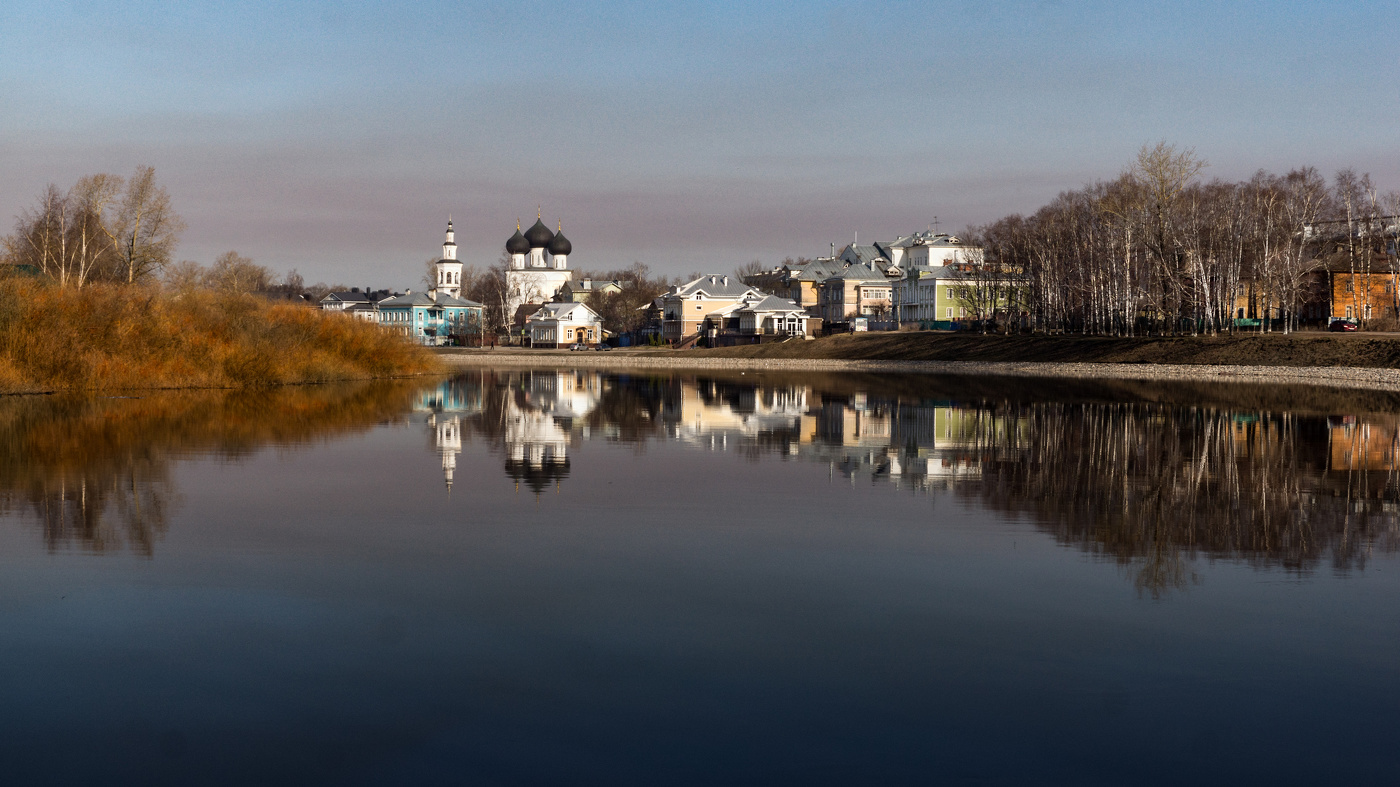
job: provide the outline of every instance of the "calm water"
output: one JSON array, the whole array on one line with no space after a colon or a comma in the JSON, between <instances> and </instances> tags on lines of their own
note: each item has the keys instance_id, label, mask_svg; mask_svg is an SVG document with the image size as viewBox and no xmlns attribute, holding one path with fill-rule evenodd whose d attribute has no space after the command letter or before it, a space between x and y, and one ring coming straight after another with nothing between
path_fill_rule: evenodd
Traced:
<instances>
[{"instance_id":1,"label":"calm water","mask_svg":"<svg viewBox=\"0 0 1400 787\"><path fill-rule=\"evenodd\" d=\"M6 783L521 784L969 783L974 784L1395 783L1400 729L1400 479L1395 472L1399 404L1387 396L1253 388L1106 387L911 376L631 375L541 371L469 374L447 382L90 400L15 398L0 402L0 763Z\"/></svg>"}]
</instances>

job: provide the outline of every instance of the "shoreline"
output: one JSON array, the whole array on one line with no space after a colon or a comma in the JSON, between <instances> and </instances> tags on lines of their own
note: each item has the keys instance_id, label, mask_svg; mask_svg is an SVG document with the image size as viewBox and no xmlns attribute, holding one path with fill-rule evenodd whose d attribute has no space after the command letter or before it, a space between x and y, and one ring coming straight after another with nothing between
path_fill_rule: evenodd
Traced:
<instances>
[{"instance_id":1,"label":"shoreline","mask_svg":"<svg viewBox=\"0 0 1400 787\"><path fill-rule=\"evenodd\" d=\"M1302 385L1332 388L1400 392L1400 369L1365 367L1315 367L1087 362L1015 362L748 358L740 357L682 357L622 351L577 353L544 350L530 351L496 349L436 353L445 365L454 368L522 367L583 368L606 370L648 369L661 370L717 370L817 372L906 373L955 376L1044 378Z\"/></svg>"}]
</instances>

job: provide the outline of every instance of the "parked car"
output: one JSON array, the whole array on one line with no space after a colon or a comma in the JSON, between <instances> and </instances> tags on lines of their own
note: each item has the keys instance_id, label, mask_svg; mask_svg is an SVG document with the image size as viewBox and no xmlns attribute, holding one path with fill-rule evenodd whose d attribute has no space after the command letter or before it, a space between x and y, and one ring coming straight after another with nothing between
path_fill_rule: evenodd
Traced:
<instances>
[{"instance_id":1,"label":"parked car","mask_svg":"<svg viewBox=\"0 0 1400 787\"><path fill-rule=\"evenodd\" d=\"M574 343L569 347L570 351L583 351L589 349L586 345L582 343Z\"/></svg>"},{"instance_id":2,"label":"parked car","mask_svg":"<svg viewBox=\"0 0 1400 787\"><path fill-rule=\"evenodd\" d=\"M1347 318L1333 320L1329 325L1328 330L1335 332L1354 332L1359 330L1359 324L1356 320Z\"/></svg>"},{"instance_id":3,"label":"parked car","mask_svg":"<svg viewBox=\"0 0 1400 787\"><path fill-rule=\"evenodd\" d=\"M597 351L611 351L612 347L606 344L600 343L593 348Z\"/></svg>"}]
</instances>

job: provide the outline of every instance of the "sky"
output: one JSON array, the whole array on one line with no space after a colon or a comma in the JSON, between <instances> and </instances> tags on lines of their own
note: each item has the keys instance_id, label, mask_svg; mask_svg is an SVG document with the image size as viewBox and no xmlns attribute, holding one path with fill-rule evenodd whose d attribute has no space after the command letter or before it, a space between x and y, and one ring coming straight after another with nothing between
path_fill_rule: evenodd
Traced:
<instances>
[{"instance_id":1,"label":"sky","mask_svg":"<svg viewBox=\"0 0 1400 787\"><path fill-rule=\"evenodd\" d=\"M823 254L852 240L889 240L937 223L945 232L1035 210L1059 193L1120 174L1142 145L1162 141L1193 149L1210 164L1204 175L1230 180L1307 165L1370 172L1382 190L1400 189L1400 16L1393 2L827 2L663 3L121 2L7 0L0 8L0 223L4 231L50 181L65 187L83 175L153 166L188 225L176 257L207 263L231 248L280 273L296 268L308 282L402 288L417 284L452 215L462 260L484 266L495 263L518 218L528 227L538 209L574 243L569 267L603 271L642 261L658 273L729 272L748 261Z\"/></svg>"}]
</instances>

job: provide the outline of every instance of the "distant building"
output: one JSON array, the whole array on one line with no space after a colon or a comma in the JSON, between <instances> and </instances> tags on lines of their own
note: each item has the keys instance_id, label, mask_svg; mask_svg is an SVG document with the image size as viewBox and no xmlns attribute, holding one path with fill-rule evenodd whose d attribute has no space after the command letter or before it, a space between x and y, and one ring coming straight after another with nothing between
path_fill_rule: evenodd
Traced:
<instances>
[{"instance_id":1,"label":"distant building","mask_svg":"<svg viewBox=\"0 0 1400 787\"><path fill-rule=\"evenodd\" d=\"M372 305L372 301L368 293L353 290L348 292L333 292L328 294L320 300L319 305L322 310L331 311L345 311L354 306Z\"/></svg>"},{"instance_id":2,"label":"distant building","mask_svg":"<svg viewBox=\"0 0 1400 787\"><path fill-rule=\"evenodd\" d=\"M554 299L563 302L584 302L595 293L601 295L620 293L623 289L620 281L591 280L569 281L562 285Z\"/></svg>"},{"instance_id":3,"label":"distant building","mask_svg":"<svg viewBox=\"0 0 1400 787\"><path fill-rule=\"evenodd\" d=\"M827 323L844 323L858 317L883 319L892 318L891 307L892 282L886 267L880 263L851 264L840 272L822 281L820 285L820 316Z\"/></svg>"},{"instance_id":4,"label":"distant building","mask_svg":"<svg viewBox=\"0 0 1400 787\"><path fill-rule=\"evenodd\" d=\"M390 297L378 302L377 311L379 324L391 330L399 331L422 344L434 346L447 344L453 336L461 337L480 333L484 307L480 303L460 298L462 265L457 259L452 223L449 219L443 250L443 256L435 265L435 286L427 292L413 293Z\"/></svg>"},{"instance_id":5,"label":"distant building","mask_svg":"<svg viewBox=\"0 0 1400 787\"><path fill-rule=\"evenodd\" d=\"M505 275L506 294L505 299L505 316L509 318L519 313L521 305L542 304L555 299L560 290L571 280L572 273L568 268L568 257L572 252L571 242L563 235L561 225L557 231L550 231L537 213L537 222L522 233L518 222L516 232L506 242L505 249L509 256L509 263Z\"/></svg>"},{"instance_id":6,"label":"distant building","mask_svg":"<svg viewBox=\"0 0 1400 787\"><path fill-rule=\"evenodd\" d=\"M682 285L672 287L668 293L662 296L663 308L662 337L673 344L681 343L699 338L702 326L707 318L737 304L747 296L755 296L761 300L764 294L742 282L738 277L719 275L706 275Z\"/></svg>"},{"instance_id":7,"label":"distant building","mask_svg":"<svg viewBox=\"0 0 1400 787\"><path fill-rule=\"evenodd\" d=\"M602 318L585 304L567 302L544 304L526 320L526 329L532 347L553 348L568 347L574 344L596 346L603 338Z\"/></svg>"}]
</instances>

